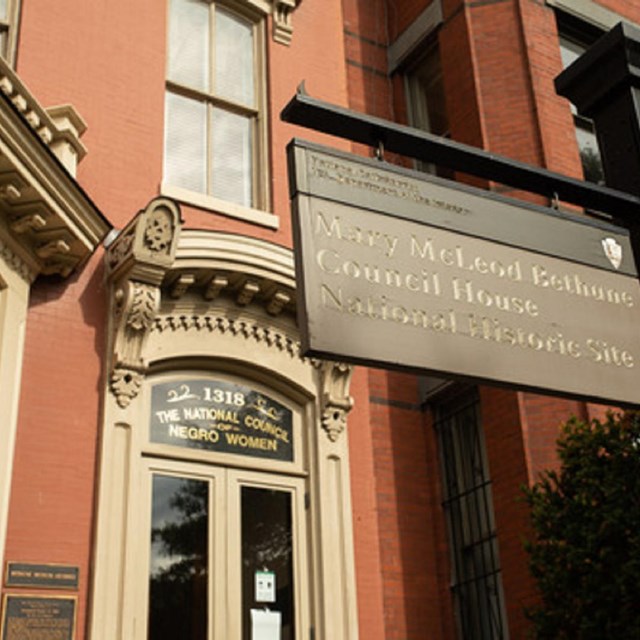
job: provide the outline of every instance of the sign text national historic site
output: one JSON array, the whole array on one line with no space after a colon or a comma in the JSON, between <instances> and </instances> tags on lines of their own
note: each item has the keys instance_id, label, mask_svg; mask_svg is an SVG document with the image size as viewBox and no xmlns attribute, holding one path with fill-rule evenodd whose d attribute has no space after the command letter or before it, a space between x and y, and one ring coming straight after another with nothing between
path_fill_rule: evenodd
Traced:
<instances>
[{"instance_id":1,"label":"sign text national historic site","mask_svg":"<svg viewBox=\"0 0 640 640\"><path fill-rule=\"evenodd\" d=\"M297 266L302 283L301 313L306 353L371 364L402 367L623 404L640 402L640 291L627 232L619 227L508 200L390 166L296 141L289 147Z\"/></svg>"}]
</instances>

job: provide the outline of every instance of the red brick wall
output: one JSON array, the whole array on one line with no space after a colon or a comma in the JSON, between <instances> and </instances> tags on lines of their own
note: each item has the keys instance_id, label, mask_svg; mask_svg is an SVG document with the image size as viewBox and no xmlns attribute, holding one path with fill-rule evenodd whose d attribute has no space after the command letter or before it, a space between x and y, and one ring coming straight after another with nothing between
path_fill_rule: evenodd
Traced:
<instances>
[{"instance_id":1,"label":"red brick wall","mask_svg":"<svg viewBox=\"0 0 640 640\"><path fill-rule=\"evenodd\" d=\"M100 250L82 273L59 285L37 282L33 285L27 328L22 385L5 561L70 564L80 567L79 600L76 639L83 640L86 617L86 600L90 587L90 561L94 508L94 485L100 404L102 359L105 341L103 322L105 316L102 259Z\"/></svg>"},{"instance_id":2,"label":"red brick wall","mask_svg":"<svg viewBox=\"0 0 640 640\"><path fill-rule=\"evenodd\" d=\"M417 381L414 376L371 370L369 376L371 426L373 445L382 574L384 583L385 639L390 640L420 640L426 637L444 639L452 638L450 598L442 589L449 576L448 555L442 511L438 461L434 433L425 424L423 412L419 404Z\"/></svg>"}]
</instances>

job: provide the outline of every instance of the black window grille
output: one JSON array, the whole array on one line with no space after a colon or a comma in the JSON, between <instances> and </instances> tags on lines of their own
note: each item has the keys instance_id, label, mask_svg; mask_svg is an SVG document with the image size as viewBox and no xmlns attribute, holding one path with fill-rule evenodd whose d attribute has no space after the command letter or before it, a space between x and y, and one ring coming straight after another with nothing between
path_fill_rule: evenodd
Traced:
<instances>
[{"instance_id":1,"label":"black window grille","mask_svg":"<svg viewBox=\"0 0 640 640\"><path fill-rule=\"evenodd\" d=\"M452 398L437 403L434 408L442 463L444 496L443 504L448 524L452 562L452 589L460 634L464 640L504 640L508 638L497 540L490 479L479 409L479 396L476 388L462 390Z\"/></svg>"}]
</instances>

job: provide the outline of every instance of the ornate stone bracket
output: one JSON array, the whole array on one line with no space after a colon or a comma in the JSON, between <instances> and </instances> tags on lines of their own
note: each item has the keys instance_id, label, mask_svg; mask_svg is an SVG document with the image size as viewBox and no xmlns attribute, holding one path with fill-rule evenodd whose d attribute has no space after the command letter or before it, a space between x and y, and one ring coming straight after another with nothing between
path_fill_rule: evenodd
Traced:
<instances>
[{"instance_id":1,"label":"ornate stone bracket","mask_svg":"<svg viewBox=\"0 0 640 640\"><path fill-rule=\"evenodd\" d=\"M353 399L349 394L350 383L353 373L353 366L342 363L323 361L320 366L321 382L321 423L330 441L336 442L341 434L346 429L347 416L353 405Z\"/></svg>"},{"instance_id":2,"label":"ornate stone bracket","mask_svg":"<svg viewBox=\"0 0 640 640\"><path fill-rule=\"evenodd\" d=\"M110 388L120 407L125 408L138 393L148 366L144 357L144 345L160 308L161 294L160 286L167 271L173 263L180 225L180 213L177 204L165 198L159 198L154 200L131 221L109 248L106 256L107 276L112 285L113 299L113 347L109 380Z\"/></svg>"},{"instance_id":3,"label":"ornate stone bracket","mask_svg":"<svg viewBox=\"0 0 640 640\"><path fill-rule=\"evenodd\" d=\"M273 39L277 42L288 46L291 43L293 31L292 20L292 11L300 4L301 0L274 0L273 15Z\"/></svg>"}]
</instances>

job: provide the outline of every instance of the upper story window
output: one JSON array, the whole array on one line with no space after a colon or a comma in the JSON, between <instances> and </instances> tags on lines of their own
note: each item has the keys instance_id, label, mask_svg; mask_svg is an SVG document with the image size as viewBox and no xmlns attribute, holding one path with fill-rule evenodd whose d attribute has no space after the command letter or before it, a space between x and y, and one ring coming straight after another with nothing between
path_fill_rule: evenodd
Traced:
<instances>
[{"instance_id":1,"label":"upper story window","mask_svg":"<svg viewBox=\"0 0 640 640\"><path fill-rule=\"evenodd\" d=\"M16 37L20 0L0 0L0 55L13 64L15 54Z\"/></svg>"},{"instance_id":2,"label":"upper story window","mask_svg":"<svg viewBox=\"0 0 640 640\"><path fill-rule=\"evenodd\" d=\"M447 116L440 55L437 44L433 44L405 70L405 81L408 117L410 125L436 135L449 136L449 124ZM437 171L433 164L417 160L416 167L420 170L442 175L442 171Z\"/></svg>"},{"instance_id":3,"label":"upper story window","mask_svg":"<svg viewBox=\"0 0 640 640\"><path fill-rule=\"evenodd\" d=\"M585 52L597 39L602 33L599 29L570 18L562 13L557 14L559 33L559 41L563 67L566 68ZM599 184L604 184L604 174L594 126L591 120L578 114L576 108L571 105L575 125L576 135L585 180Z\"/></svg>"},{"instance_id":4,"label":"upper story window","mask_svg":"<svg viewBox=\"0 0 640 640\"><path fill-rule=\"evenodd\" d=\"M433 45L406 71L406 86L409 118L411 125L437 135L447 135L449 127L446 110L439 51L437 45Z\"/></svg>"},{"instance_id":5,"label":"upper story window","mask_svg":"<svg viewBox=\"0 0 640 640\"><path fill-rule=\"evenodd\" d=\"M203 194L244 207L256 208L265 207L264 117L263 60L263 21L257 13L233 3L201 0L170 0L165 126L164 183L197 194Z\"/></svg>"}]
</instances>

